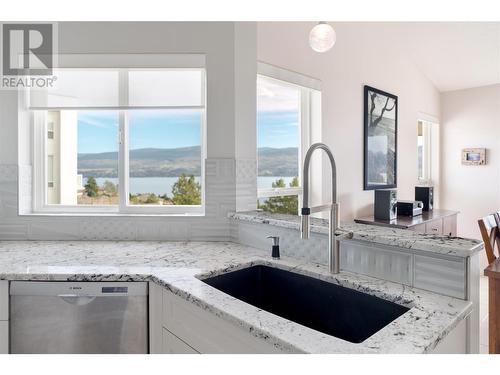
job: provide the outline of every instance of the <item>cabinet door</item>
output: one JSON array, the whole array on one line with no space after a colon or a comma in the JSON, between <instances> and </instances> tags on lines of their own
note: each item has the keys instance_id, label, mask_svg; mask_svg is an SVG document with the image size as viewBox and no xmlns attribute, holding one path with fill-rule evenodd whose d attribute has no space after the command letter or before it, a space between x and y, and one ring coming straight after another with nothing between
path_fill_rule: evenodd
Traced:
<instances>
[{"instance_id":1,"label":"cabinet door","mask_svg":"<svg viewBox=\"0 0 500 375\"><path fill-rule=\"evenodd\" d=\"M167 329L163 328L163 348L162 352L165 354L199 354L198 352L176 336L171 333Z\"/></svg>"},{"instance_id":2,"label":"cabinet door","mask_svg":"<svg viewBox=\"0 0 500 375\"><path fill-rule=\"evenodd\" d=\"M8 290L9 282L4 280L0 282L0 321L5 321L9 319L9 309L8 305L9 299L9 288Z\"/></svg>"},{"instance_id":3,"label":"cabinet door","mask_svg":"<svg viewBox=\"0 0 500 375\"><path fill-rule=\"evenodd\" d=\"M9 327L9 322L7 321L0 321L0 354L8 354L9 352L8 348L9 344L9 331L8 333Z\"/></svg>"},{"instance_id":4,"label":"cabinet door","mask_svg":"<svg viewBox=\"0 0 500 375\"><path fill-rule=\"evenodd\" d=\"M157 284L153 282L149 282L149 350L150 354L158 354L162 353L162 309L163 307L162 302L162 298L163 288Z\"/></svg>"},{"instance_id":5,"label":"cabinet door","mask_svg":"<svg viewBox=\"0 0 500 375\"><path fill-rule=\"evenodd\" d=\"M353 240L346 240L340 242L341 261L340 263L342 270L366 275L407 285L411 285L412 271L412 255L406 252L392 251L386 248L365 242Z\"/></svg>"},{"instance_id":6,"label":"cabinet door","mask_svg":"<svg viewBox=\"0 0 500 375\"><path fill-rule=\"evenodd\" d=\"M467 338L466 324L467 318L461 321L451 332L447 334L444 338L430 353L433 354L467 354L466 348Z\"/></svg>"},{"instance_id":7,"label":"cabinet door","mask_svg":"<svg viewBox=\"0 0 500 375\"><path fill-rule=\"evenodd\" d=\"M281 352L263 338L258 338L254 336L247 330L223 319L164 289L163 294L163 327L200 353L227 354L258 354L277 353Z\"/></svg>"},{"instance_id":8,"label":"cabinet door","mask_svg":"<svg viewBox=\"0 0 500 375\"><path fill-rule=\"evenodd\" d=\"M443 223L441 219L437 220L436 220L426 223L426 233L430 234L434 234L441 235L443 232Z\"/></svg>"},{"instance_id":9,"label":"cabinet door","mask_svg":"<svg viewBox=\"0 0 500 375\"><path fill-rule=\"evenodd\" d=\"M457 215L454 215L443 218L443 234L449 236L456 237L457 235Z\"/></svg>"},{"instance_id":10,"label":"cabinet door","mask_svg":"<svg viewBox=\"0 0 500 375\"><path fill-rule=\"evenodd\" d=\"M415 271L414 278L414 287L423 289L442 294L462 299L466 299L466 266L464 258L450 259L446 259L428 256L414 255L414 267Z\"/></svg>"},{"instance_id":11,"label":"cabinet door","mask_svg":"<svg viewBox=\"0 0 500 375\"><path fill-rule=\"evenodd\" d=\"M413 226L408 229L410 229L416 232L423 233L425 233L426 229L426 227L425 223L421 223L423 224L418 224Z\"/></svg>"}]
</instances>

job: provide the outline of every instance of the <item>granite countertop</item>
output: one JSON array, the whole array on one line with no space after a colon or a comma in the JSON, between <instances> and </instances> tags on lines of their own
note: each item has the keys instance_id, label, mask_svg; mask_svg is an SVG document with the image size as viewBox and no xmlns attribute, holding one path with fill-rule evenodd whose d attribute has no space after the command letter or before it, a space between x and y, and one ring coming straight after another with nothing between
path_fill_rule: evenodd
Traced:
<instances>
[{"instance_id":1,"label":"granite countertop","mask_svg":"<svg viewBox=\"0 0 500 375\"><path fill-rule=\"evenodd\" d=\"M153 281L188 301L246 330L253 335L286 352L329 353L424 353L433 349L472 309L473 303L369 277L342 272L336 275L330 275L325 267L285 257L277 261L271 260L268 253L254 248L229 242L130 242L0 241L0 279L13 280L117 281ZM249 266L255 264L264 264L308 275L374 295L408 307L410 310L360 344L351 343L319 332L264 311L227 295L203 283L200 279L206 277Z\"/></svg>"},{"instance_id":2,"label":"granite countertop","mask_svg":"<svg viewBox=\"0 0 500 375\"><path fill-rule=\"evenodd\" d=\"M479 240L430 234L424 234L410 230L363 224L352 222L345 222L340 224L340 228L337 230L336 235L348 239L360 240L385 245L395 246L403 248L462 257L468 257L483 249L483 243ZM247 211L245 212L230 213L229 218L242 221L255 223L272 225L286 228L299 230L300 226L300 217L292 215L272 214L260 211ZM328 221L323 219L311 218L311 232L324 234L328 234Z\"/></svg>"}]
</instances>

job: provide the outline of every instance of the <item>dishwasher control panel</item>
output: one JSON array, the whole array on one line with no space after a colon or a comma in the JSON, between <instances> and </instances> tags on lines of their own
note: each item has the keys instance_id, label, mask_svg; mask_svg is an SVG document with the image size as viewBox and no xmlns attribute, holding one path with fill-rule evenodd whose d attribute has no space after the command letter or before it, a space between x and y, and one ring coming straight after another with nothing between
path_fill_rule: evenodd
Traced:
<instances>
[{"instance_id":1,"label":"dishwasher control panel","mask_svg":"<svg viewBox=\"0 0 500 375\"><path fill-rule=\"evenodd\" d=\"M10 283L10 295L35 295L52 296L65 295L88 296L142 296L148 294L148 289L147 282L75 282L53 281L46 282L30 281L16 281Z\"/></svg>"}]
</instances>

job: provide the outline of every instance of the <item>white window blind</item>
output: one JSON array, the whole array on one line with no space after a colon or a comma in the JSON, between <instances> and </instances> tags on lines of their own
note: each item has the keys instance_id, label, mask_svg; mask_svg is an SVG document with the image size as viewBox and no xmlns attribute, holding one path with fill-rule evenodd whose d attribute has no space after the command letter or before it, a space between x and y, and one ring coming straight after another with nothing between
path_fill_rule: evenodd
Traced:
<instances>
[{"instance_id":1,"label":"white window blind","mask_svg":"<svg viewBox=\"0 0 500 375\"><path fill-rule=\"evenodd\" d=\"M30 91L30 109L83 109L87 108L100 109L173 108L183 107L204 108L205 104L205 97L204 70L196 68L184 69L180 68L156 69L93 69L79 68L77 69L55 69L54 74L57 78L52 88Z\"/></svg>"},{"instance_id":2,"label":"white window blind","mask_svg":"<svg viewBox=\"0 0 500 375\"><path fill-rule=\"evenodd\" d=\"M72 69L55 69L54 74L57 78L54 83L54 87L43 90L30 90L30 107L39 109L58 108L110 107L115 107L119 106L119 72L116 70L102 70L94 69L90 70Z\"/></svg>"},{"instance_id":3,"label":"white window blind","mask_svg":"<svg viewBox=\"0 0 500 375\"><path fill-rule=\"evenodd\" d=\"M133 70L128 73L129 101L129 106L190 106L199 107L204 105L204 97L201 83L203 79L203 73L200 69L194 70L191 69L187 70Z\"/></svg>"}]
</instances>

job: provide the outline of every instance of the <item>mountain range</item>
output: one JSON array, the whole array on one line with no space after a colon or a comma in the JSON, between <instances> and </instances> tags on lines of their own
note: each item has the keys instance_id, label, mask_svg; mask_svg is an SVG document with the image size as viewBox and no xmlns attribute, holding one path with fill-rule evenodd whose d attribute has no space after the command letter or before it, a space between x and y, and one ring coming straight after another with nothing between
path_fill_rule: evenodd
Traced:
<instances>
[{"instance_id":1,"label":"mountain range","mask_svg":"<svg viewBox=\"0 0 500 375\"><path fill-rule=\"evenodd\" d=\"M190 175L200 176L201 171L200 146L187 147L170 149L148 148L131 150L129 154L129 161L130 177L176 177L183 173ZM258 170L258 176L296 176L298 163L298 148L258 148L259 163ZM86 177L101 177L116 178L118 174L118 152L105 152L103 153L84 153L78 154L78 173Z\"/></svg>"}]
</instances>

